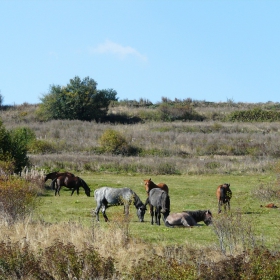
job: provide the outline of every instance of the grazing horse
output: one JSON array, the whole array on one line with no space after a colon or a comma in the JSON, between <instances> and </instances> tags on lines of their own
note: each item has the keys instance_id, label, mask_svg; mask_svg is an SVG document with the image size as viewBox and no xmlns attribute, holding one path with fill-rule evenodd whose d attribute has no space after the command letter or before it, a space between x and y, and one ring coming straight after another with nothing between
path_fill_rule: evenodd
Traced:
<instances>
[{"instance_id":1,"label":"grazing horse","mask_svg":"<svg viewBox=\"0 0 280 280\"><path fill-rule=\"evenodd\" d=\"M161 214L163 214L163 221L165 222L167 216L169 215L170 211L170 198L168 194L164 191L158 188L153 188L155 189L150 190L149 195L146 201L145 205L149 204L150 206L151 222L152 226L154 222L154 215L155 217L155 223L160 226L160 222ZM154 210L155 207L155 212Z\"/></svg>"},{"instance_id":2,"label":"grazing horse","mask_svg":"<svg viewBox=\"0 0 280 280\"><path fill-rule=\"evenodd\" d=\"M224 183L226 184L220 185L218 186L216 191L216 195L218 200L218 213L221 213L221 209L222 205L224 205L224 209L226 212L226 207L227 205L229 211L230 209L230 200L232 196L232 192L230 189L230 184Z\"/></svg>"},{"instance_id":3,"label":"grazing horse","mask_svg":"<svg viewBox=\"0 0 280 280\"><path fill-rule=\"evenodd\" d=\"M59 177L60 176L64 176L75 177L75 175L69 172L51 172L53 173L49 173L45 176L44 181L45 182L49 179L53 180Z\"/></svg>"},{"instance_id":4,"label":"grazing horse","mask_svg":"<svg viewBox=\"0 0 280 280\"><path fill-rule=\"evenodd\" d=\"M168 216L165 221L165 225L168 227L181 226L187 227L198 226L197 222L203 221L207 226L212 223L212 214L210 210L198 210L196 211L185 211L178 213L173 213Z\"/></svg>"},{"instance_id":5,"label":"grazing horse","mask_svg":"<svg viewBox=\"0 0 280 280\"><path fill-rule=\"evenodd\" d=\"M55 195L60 195L60 190L62 186L64 186L72 190L71 196L72 196L76 189L78 196L79 194L79 189L81 185L84 189L87 196L90 196L90 189L86 183L83 179L79 177L59 176L59 177L53 180L51 184L52 189L56 190L55 191Z\"/></svg>"},{"instance_id":6,"label":"grazing horse","mask_svg":"<svg viewBox=\"0 0 280 280\"><path fill-rule=\"evenodd\" d=\"M146 179L144 180L145 188L145 189L147 193L148 196L150 191L151 190L155 188L159 188L163 190L168 194L169 192L168 186L164 183L155 184L152 180L151 182L151 177L150 179Z\"/></svg>"},{"instance_id":7,"label":"grazing horse","mask_svg":"<svg viewBox=\"0 0 280 280\"><path fill-rule=\"evenodd\" d=\"M128 188L113 188L105 186L97 189L94 192L94 197L96 201L97 205L95 211L97 221L99 221L99 214L100 208L106 223L109 220L105 212L108 207L116 205L124 205L124 212L127 216L129 213L129 207L132 202L137 210L137 215L140 222L144 222L144 218L146 207L135 192Z\"/></svg>"}]
</instances>

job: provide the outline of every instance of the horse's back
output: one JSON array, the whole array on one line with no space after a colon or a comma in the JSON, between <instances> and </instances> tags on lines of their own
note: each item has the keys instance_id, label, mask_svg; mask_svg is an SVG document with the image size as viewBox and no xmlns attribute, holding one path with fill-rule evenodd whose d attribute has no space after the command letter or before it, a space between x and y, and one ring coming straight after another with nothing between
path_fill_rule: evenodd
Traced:
<instances>
[{"instance_id":1,"label":"horse's back","mask_svg":"<svg viewBox=\"0 0 280 280\"><path fill-rule=\"evenodd\" d=\"M94 191L94 196L96 200L104 200L104 199L110 204L114 204L119 203L122 199L125 200L130 200L132 197L134 193L131 189L127 188L114 188L106 186L104 186Z\"/></svg>"},{"instance_id":2,"label":"horse's back","mask_svg":"<svg viewBox=\"0 0 280 280\"><path fill-rule=\"evenodd\" d=\"M159 188L156 188L152 189L149 193L149 198L150 204L155 205L153 206L161 205L162 200L165 196L165 194L168 198L168 194L163 190Z\"/></svg>"},{"instance_id":3,"label":"horse's back","mask_svg":"<svg viewBox=\"0 0 280 280\"><path fill-rule=\"evenodd\" d=\"M158 186L158 187L163 190L168 194L169 193L169 189L167 185L164 183L160 183L156 185Z\"/></svg>"}]
</instances>

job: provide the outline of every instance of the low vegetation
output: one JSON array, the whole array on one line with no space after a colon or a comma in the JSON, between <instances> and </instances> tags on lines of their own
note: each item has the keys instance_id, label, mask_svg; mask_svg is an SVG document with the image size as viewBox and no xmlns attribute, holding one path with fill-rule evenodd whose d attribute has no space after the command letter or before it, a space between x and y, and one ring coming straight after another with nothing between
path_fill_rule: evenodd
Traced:
<instances>
[{"instance_id":1,"label":"low vegetation","mask_svg":"<svg viewBox=\"0 0 280 280\"><path fill-rule=\"evenodd\" d=\"M152 104L146 100L134 101L116 101L111 104L107 120L103 122L92 122L72 120L56 120L41 122L36 116L37 105L25 104L0 110L3 132L20 140L27 152L28 162L27 167L15 173L13 161L1 160L0 165L0 206L1 210L0 235L0 279L204 279L278 279L280 274L278 224L279 208L265 208L268 202L280 207L279 171L279 137L280 125L277 118L278 104L241 104L230 101L221 104L188 100L173 100L163 99L161 104ZM47 182L43 180L44 174L55 170L70 171L84 179L92 190L105 185L116 187L130 186L145 202L146 196L142 179L152 178L155 182L164 182L168 184L171 198L171 211L210 209L214 215L213 225L208 227L203 224L194 228L168 228L164 226L151 226L149 212L145 216L145 223L138 223L133 205L128 218L123 216L121 207L111 207L107 212L110 222L106 224L101 216L98 224L93 214L95 202L93 197L87 197L82 190L79 196L70 194L67 189L62 189L60 197L55 197ZM230 213L217 214L217 202L215 196L215 187L224 182L230 183L233 195ZM251 117L251 112L255 114L255 119Z\"/></svg>"}]
</instances>

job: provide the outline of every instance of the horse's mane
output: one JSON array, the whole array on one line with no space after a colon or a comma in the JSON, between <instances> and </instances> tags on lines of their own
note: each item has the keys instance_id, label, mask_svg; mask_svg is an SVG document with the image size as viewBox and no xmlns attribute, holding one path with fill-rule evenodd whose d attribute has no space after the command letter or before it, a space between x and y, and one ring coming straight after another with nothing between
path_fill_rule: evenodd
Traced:
<instances>
[{"instance_id":1,"label":"horse's mane","mask_svg":"<svg viewBox=\"0 0 280 280\"><path fill-rule=\"evenodd\" d=\"M210 210L195 210L197 211L183 211L184 213L188 213L190 215L197 221L199 220L203 220L205 216L205 213L208 211L208 212L211 216L212 214Z\"/></svg>"},{"instance_id":2,"label":"horse's mane","mask_svg":"<svg viewBox=\"0 0 280 280\"><path fill-rule=\"evenodd\" d=\"M136 207L140 207L144 205L143 203L137 194L133 191L134 201L135 208Z\"/></svg>"},{"instance_id":3,"label":"horse's mane","mask_svg":"<svg viewBox=\"0 0 280 280\"><path fill-rule=\"evenodd\" d=\"M84 188L86 188L84 187L89 188L89 186L87 184L82 178L78 177L81 182L81 183Z\"/></svg>"}]
</instances>

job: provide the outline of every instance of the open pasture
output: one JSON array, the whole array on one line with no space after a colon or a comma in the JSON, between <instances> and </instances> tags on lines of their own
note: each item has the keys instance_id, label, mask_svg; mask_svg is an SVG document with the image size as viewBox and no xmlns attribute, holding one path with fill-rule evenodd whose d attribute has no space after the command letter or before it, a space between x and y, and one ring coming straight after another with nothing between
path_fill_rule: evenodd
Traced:
<instances>
[{"instance_id":1,"label":"open pasture","mask_svg":"<svg viewBox=\"0 0 280 280\"><path fill-rule=\"evenodd\" d=\"M145 202L147 197L143 180L149 177L156 183L165 183L168 185L171 204L171 212L180 212L184 210L204 210L208 209L212 211L214 219L219 219L216 192L217 186L224 183L230 183L231 189L233 194L231 201L231 213L241 212L242 223L251 223L255 235L263 241L265 245L272 248L279 242L278 233L280 228L279 219L279 209L269 209L264 207L260 207L261 204L266 204L266 200L262 202L252 196L251 191L262 185L272 184L276 179L275 174L241 175L201 175L173 176L127 175L85 173L76 175L84 179L91 189L91 197L87 197L82 188L79 196L75 193L71 197L71 190L62 188L60 197L55 196L53 190L47 190L45 194L41 197L41 204L36 215L47 222L78 221L90 227L97 225L91 212L97 207L93 195L94 190L103 186L120 187L128 187L135 191L142 201ZM159 226L150 224L151 218L148 210L145 215L144 223L140 223L138 220L135 207L131 204L130 211L130 221L128 229L131 237L142 240L148 243L152 243L165 245L184 244L190 244L194 246L213 246L218 245L218 239L213 230L212 226L206 226L202 221L200 227L186 228L168 228L162 224ZM106 224L101 213L99 226L110 229L112 222L122 227L121 220L123 213L123 206L116 206L108 208L106 212L110 222ZM267 201L267 203L272 202L279 206L279 201Z\"/></svg>"}]
</instances>

